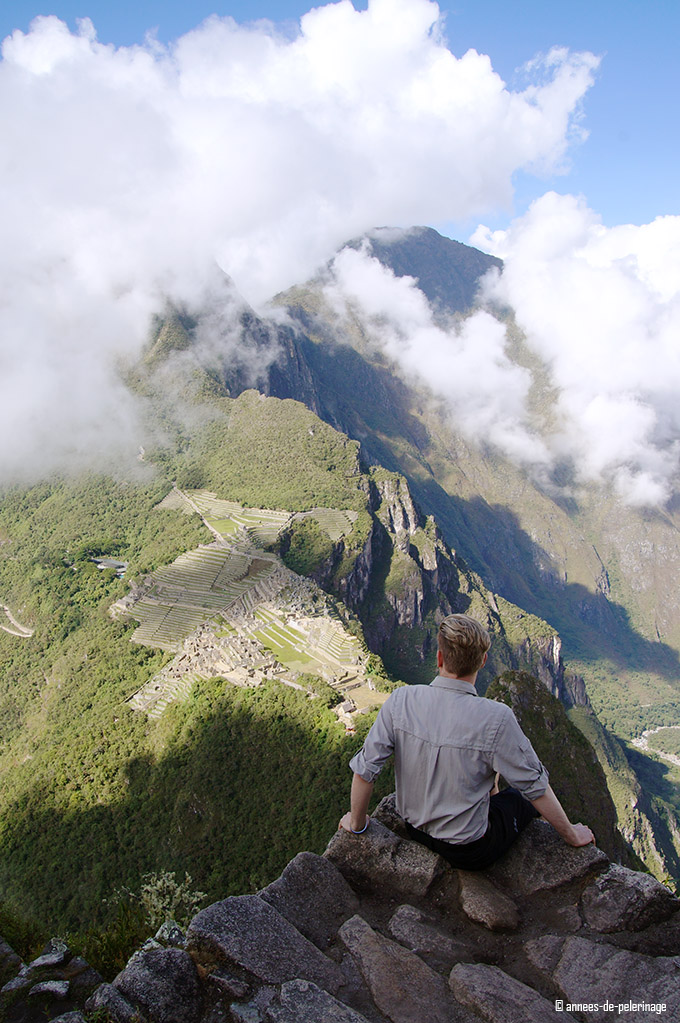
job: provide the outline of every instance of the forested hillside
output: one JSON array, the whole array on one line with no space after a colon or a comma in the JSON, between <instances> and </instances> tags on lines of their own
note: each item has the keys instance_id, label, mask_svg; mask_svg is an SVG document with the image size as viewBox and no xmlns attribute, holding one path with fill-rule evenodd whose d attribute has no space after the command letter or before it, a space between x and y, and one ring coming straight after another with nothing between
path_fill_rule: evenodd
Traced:
<instances>
[{"instance_id":1,"label":"forested hillside","mask_svg":"<svg viewBox=\"0 0 680 1023\"><path fill-rule=\"evenodd\" d=\"M432 392L405 374L377 347L359 316L330 302L327 270L280 299L276 320L263 320L242 304L231 305L222 345L205 346L199 314L172 309L155 323L144 356L121 370L140 411L140 457L114 474L63 477L3 488L0 503L0 882L4 912L57 930L110 921L112 892L156 871L188 872L210 899L255 889L271 880L300 848L320 851L348 800L348 763L390 686L432 679L437 623L451 611L470 611L491 629L495 641L482 689L504 669L529 671L560 700L597 750L616 807L620 832L658 875L678 874L678 791L672 763L620 743L652 727L680 723L675 606L658 598L676 556L673 513L644 516L594 488L570 492L542 485L498 454L457 434ZM420 278L438 317L464 319L479 276L495 262L431 233L416 232L373 249L397 273ZM635 571L645 543L657 567Z\"/></svg>"}]
</instances>

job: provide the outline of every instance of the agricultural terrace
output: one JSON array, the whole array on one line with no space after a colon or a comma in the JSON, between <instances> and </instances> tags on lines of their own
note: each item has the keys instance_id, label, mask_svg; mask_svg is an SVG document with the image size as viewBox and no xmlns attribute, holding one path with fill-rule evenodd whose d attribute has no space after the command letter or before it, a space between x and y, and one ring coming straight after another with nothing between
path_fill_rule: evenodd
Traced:
<instances>
[{"instance_id":1,"label":"agricultural terrace","mask_svg":"<svg viewBox=\"0 0 680 1023\"><path fill-rule=\"evenodd\" d=\"M278 661L293 671L317 673L326 678L332 679L351 674L356 676L361 660L361 651L356 639L345 631L341 623L328 616L296 619L294 623L286 619L285 615L267 606L261 606L255 609L254 616L259 626L253 630L253 636L262 646L271 651Z\"/></svg>"},{"instance_id":2,"label":"agricultural terrace","mask_svg":"<svg viewBox=\"0 0 680 1023\"><path fill-rule=\"evenodd\" d=\"M210 545L182 554L170 565L154 572L142 596L128 610L141 622L131 638L137 643L176 652L187 637L206 621L213 618L245 594L260 580L273 570L275 563L273 558L257 557L222 547Z\"/></svg>"},{"instance_id":3,"label":"agricultural terrace","mask_svg":"<svg viewBox=\"0 0 680 1023\"><path fill-rule=\"evenodd\" d=\"M326 532L332 542L336 542L351 531L358 516L358 512L351 510L341 510L325 508L314 508L307 512L300 512L295 514L294 519L301 520L312 518L316 520L322 530Z\"/></svg>"},{"instance_id":4,"label":"agricultural terrace","mask_svg":"<svg viewBox=\"0 0 680 1023\"><path fill-rule=\"evenodd\" d=\"M182 654L130 698L131 705L156 719L170 702L186 698L196 678L220 675L242 685L274 675L293 686L298 673L312 673L328 680L342 695L352 690L351 698L358 710L382 701L383 697L366 686L363 674L361 646L345 629L339 617L331 612L305 614L306 601L301 592L297 597L297 608L293 616L282 606L278 593L296 577L282 566L278 558L261 550L272 545L292 520L314 519L333 543L351 531L359 513L321 507L293 514L287 511L247 507L219 498L208 490L181 490L175 487L158 506L199 514L217 539L215 543L181 555L172 565L155 571L141 596L128 608L141 624L132 636L135 642ZM190 646L183 642L210 621L221 624L213 635L217 647L205 636ZM274 658L266 668L262 660Z\"/></svg>"},{"instance_id":5,"label":"agricultural terrace","mask_svg":"<svg viewBox=\"0 0 680 1023\"><path fill-rule=\"evenodd\" d=\"M281 531L290 522L291 514L286 511L251 508L245 508L236 503L220 499L210 491L186 491L186 497L204 518L209 527L216 531L226 539L234 539L240 528L244 530L255 546L264 547L274 542Z\"/></svg>"},{"instance_id":6,"label":"agricultural terrace","mask_svg":"<svg viewBox=\"0 0 680 1023\"><path fill-rule=\"evenodd\" d=\"M220 499L212 492L204 490L184 491L175 488L161 503L158 507L179 509L200 514L210 529L225 540L237 540L239 530L244 530L251 542L257 547L266 547L274 543L281 532L291 521L313 518L334 543L351 532L358 515L356 511L317 507L305 512L292 513L282 510L255 508L246 508L236 502Z\"/></svg>"}]
</instances>

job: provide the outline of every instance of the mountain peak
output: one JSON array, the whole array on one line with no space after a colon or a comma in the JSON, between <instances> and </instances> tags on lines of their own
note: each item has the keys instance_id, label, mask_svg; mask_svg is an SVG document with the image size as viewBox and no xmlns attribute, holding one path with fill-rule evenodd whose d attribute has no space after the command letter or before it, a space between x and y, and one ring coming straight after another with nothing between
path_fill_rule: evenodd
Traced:
<instances>
[{"instance_id":1,"label":"mountain peak","mask_svg":"<svg viewBox=\"0 0 680 1023\"><path fill-rule=\"evenodd\" d=\"M480 277L492 268L502 268L502 261L477 249L442 235L433 228L418 226L410 228L379 227L361 237L348 242L348 247L357 249L365 245L373 256L399 276L411 276L417 278L420 288L435 308L446 313L463 313L474 305Z\"/></svg>"}]
</instances>

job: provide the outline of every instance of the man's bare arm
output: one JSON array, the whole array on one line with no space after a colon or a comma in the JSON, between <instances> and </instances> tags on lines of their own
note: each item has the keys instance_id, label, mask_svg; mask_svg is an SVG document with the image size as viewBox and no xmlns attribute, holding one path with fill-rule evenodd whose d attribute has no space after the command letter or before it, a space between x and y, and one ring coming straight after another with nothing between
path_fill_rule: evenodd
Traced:
<instances>
[{"instance_id":1,"label":"man's bare arm","mask_svg":"<svg viewBox=\"0 0 680 1023\"><path fill-rule=\"evenodd\" d=\"M351 789L351 811L345 814L339 823L339 827L352 832L361 832L368 825L368 808L373 789L373 782L367 782L360 775L354 774Z\"/></svg>"},{"instance_id":2,"label":"man's bare arm","mask_svg":"<svg viewBox=\"0 0 680 1023\"><path fill-rule=\"evenodd\" d=\"M549 785L546 791L542 796L530 801L538 811L555 829L569 845L578 847L596 842L593 833L589 827L580 823L576 824L571 823L551 787Z\"/></svg>"}]
</instances>

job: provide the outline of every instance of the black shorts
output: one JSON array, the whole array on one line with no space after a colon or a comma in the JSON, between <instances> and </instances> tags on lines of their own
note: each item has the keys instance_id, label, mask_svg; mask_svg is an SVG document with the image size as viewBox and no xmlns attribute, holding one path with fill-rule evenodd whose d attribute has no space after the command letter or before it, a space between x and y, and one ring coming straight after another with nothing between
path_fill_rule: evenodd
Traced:
<instances>
[{"instance_id":1,"label":"black shorts","mask_svg":"<svg viewBox=\"0 0 680 1023\"><path fill-rule=\"evenodd\" d=\"M529 801L525 799L517 789L509 787L489 798L489 820L486 833L480 839L464 844L454 844L435 838L405 822L409 836L443 857L454 867L473 871L487 868L507 851L525 827L540 814Z\"/></svg>"}]
</instances>

